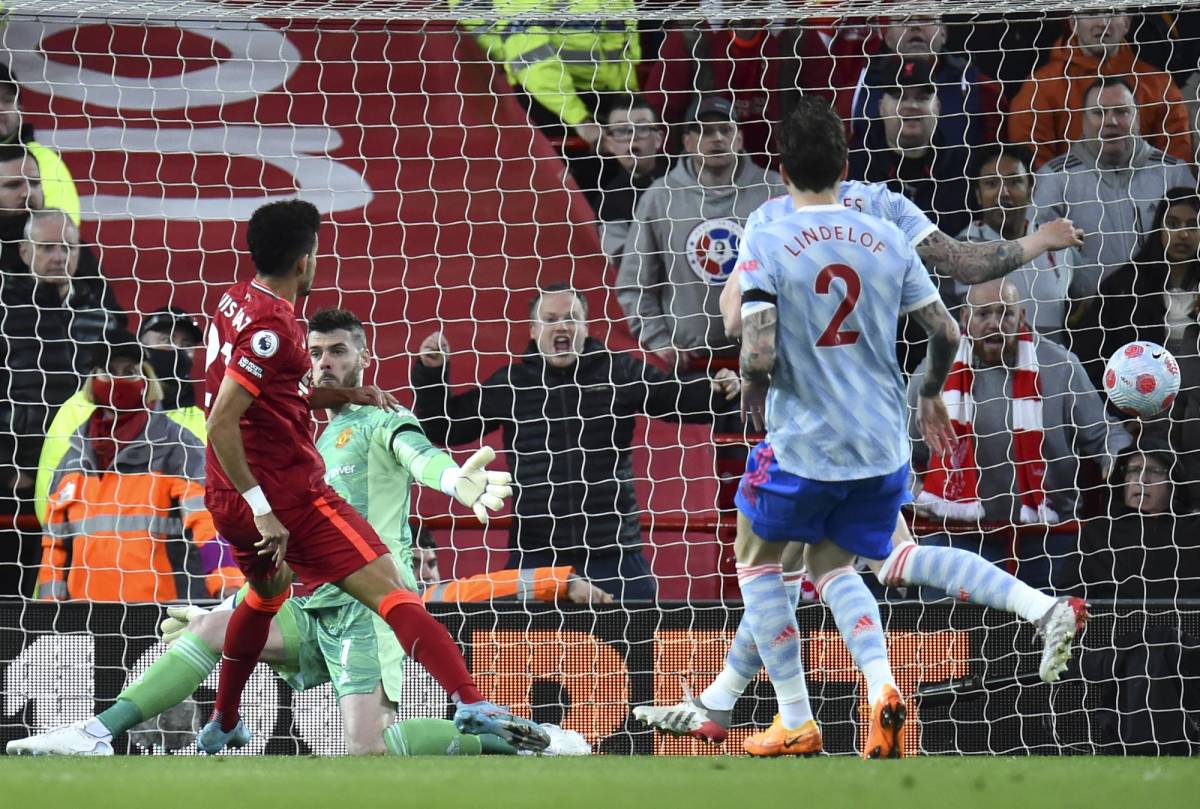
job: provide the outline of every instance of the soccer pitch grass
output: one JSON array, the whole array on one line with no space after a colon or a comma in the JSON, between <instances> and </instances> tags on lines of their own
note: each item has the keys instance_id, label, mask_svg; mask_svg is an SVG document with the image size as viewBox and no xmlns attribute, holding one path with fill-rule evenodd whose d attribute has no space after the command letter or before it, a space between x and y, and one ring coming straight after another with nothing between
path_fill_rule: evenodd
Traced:
<instances>
[{"instance_id":1,"label":"soccer pitch grass","mask_svg":"<svg viewBox=\"0 0 1200 809\"><path fill-rule=\"evenodd\" d=\"M491 758L376 758L220 757L216 758L148 757L84 759L0 757L0 805L7 807L217 809L221 807L355 809L380 806L420 809L501 807L607 809L676 807L734 809L765 807L928 809L1095 809L1118 806L1127 809L1169 809L1200 806L1200 760L1181 759L1073 757L1067 758L933 757L869 763L850 758L752 760L743 758L594 757L573 759Z\"/></svg>"}]
</instances>

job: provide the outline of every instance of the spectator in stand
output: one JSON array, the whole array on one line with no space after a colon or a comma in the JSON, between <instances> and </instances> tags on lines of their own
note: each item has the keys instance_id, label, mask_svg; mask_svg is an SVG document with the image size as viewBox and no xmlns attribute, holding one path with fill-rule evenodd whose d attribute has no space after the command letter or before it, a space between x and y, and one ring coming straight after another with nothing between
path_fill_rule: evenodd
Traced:
<instances>
[{"instance_id":1,"label":"spectator in stand","mask_svg":"<svg viewBox=\"0 0 1200 809\"><path fill-rule=\"evenodd\" d=\"M0 144L0 273L28 274L29 268L22 258L20 250L25 240L25 229L31 212L46 208L39 167L26 146L19 144ZM76 265L71 273L75 282L100 283L101 272L95 252L88 245L80 245L78 250L72 251L72 260ZM111 287L104 286L104 303L107 308L115 312L118 307Z\"/></svg>"},{"instance_id":2,"label":"spectator in stand","mask_svg":"<svg viewBox=\"0 0 1200 809\"><path fill-rule=\"evenodd\" d=\"M976 218L957 238L971 242L987 242L1000 239L1018 240L1036 229L1031 201L1033 178L1029 165L1030 156L1025 150L1014 147L987 147L977 152L970 171ZM1046 251L1006 277L1016 287L1028 321L1039 334L1061 343L1066 342L1064 332L1074 268L1081 259L1076 248ZM957 299L964 297L970 285L956 281Z\"/></svg>"},{"instance_id":3,"label":"spectator in stand","mask_svg":"<svg viewBox=\"0 0 1200 809\"><path fill-rule=\"evenodd\" d=\"M734 268L745 219L768 198L784 192L779 176L758 166L743 155L741 135L728 99L710 95L694 106L684 138L686 153L668 174L645 191L638 202L617 279L617 297L641 346L670 364L683 367L709 353L733 354L734 346L726 336L719 309L719 298L723 283Z\"/></svg>"},{"instance_id":4,"label":"spectator in stand","mask_svg":"<svg viewBox=\"0 0 1200 809\"><path fill-rule=\"evenodd\" d=\"M808 18L802 26L785 28L780 34L787 63L783 79L783 109L790 109L799 93L816 94L826 98L842 120L849 126L854 105L855 93L870 55L879 50L880 42L875 26L869 19L858 17Z\"/></svg>"},{"instance_id":5,"label":"spectator in stand","mask_svg":"<svg viewBox=\"0 0 1200 809\"><path fill-rule=\"evenodd\" d=\"M18 252L24 239L24 229L30 211L45 208L40 175L37 164L23 144L0 144L0 272L24 268Z\"/></svg>"},{"instance_id":6,"label":"spectator in stand","mask_svg":"<svg viewBox=\"0 0 1200 809\"><path fill-rule=\"evenodd\" d=\"M511 84L524 92L531 119L539 126L570 129L595 149L602 131L594 119L601 97L613 93L631 94L639 91L635 67L641 59L640 41L633 0L503 0L492 0L493 11L504 21L502 52Z\"/></svg>"},{"instance_id":7,"label":"spectator in stand","mask_svg":"<svg viewBox=\"0 0 1200 809\"><path fill-rule=\"evenodd\" d=\"M193 350L202 342L202 332L195 320L176 307L164 307L143 318L138 337L145 349L145 359L153 371L162 395L156 406L169 418L205 443L207 436L204 411L196 404L192 370ZM91 416L96 407L84 386L60 406L47 433L40 455L35 488L35 514L44 522L52 473L68 450L71 437Z\"/></svg>"},{"instance_id":8,"label":"spectator in stand","mask_svg":"<svg viewBox=\"0 0 1200 809\"><path fill-rule=\"evenodd\" d=\"M645 97L667 122L688 122L687 115L697 98L718 95L730 100L746 152L757 164L768 167L773 158L772 124L780 119L780 74L781 54L778 40L768 29L768 19L732 20L727 27L715 28L707 22L688 22L668 29L659 52L659 58L653 62L646 83Z\"/></svg>"},{"instance_id":9,"label":"spectator in stand","mask_svg":"<svg viewBox=\"0 0 1200 809\"><path fill-rule=\"evenodd\" d=\"M1065 215L1086 232L1082 253L1083 263L1076 269L1075 294L1088 299L1096 295L1102 280L1129 262L1140 245L1146 225L1151 221L1156 207L1171 187L1195 187L1195 179L1187 164L1151 146L1139 136L1139 112L1131 87L1122 79L1105 76L1093 82L1084 96L1082 139L1072 144L1068 152L1049 161L1037 173L1033 197L1040 223ZM1071 318L1082 317L1092 303L1084 300Z\"/></svg>"},{"instance_id":10,"label":"spectator in stand","mask_svg":"<svg viewBox=\"0 0 1200 809\"><path fill-rule=\"evenodd\" d=\"M0 455L0 485L6 494L15 491L19 501L31 496L42 443L58 407L77 390L88 371L91 352L105 340L105 335L123 326L123 316L105 305L106 289L102 278L78 278L79 232L67 214L54 209L45 209L29 214L19 255L29 270L0 273L0 370Z\"/></svg>"},{"instance_id":11,"label":"spectator in stand","mask_svg":"<svg viewBox=\"0 0 1200 809\"><path fill-rule=\"evenodd\" d=\"M887 117L881 110L885 95L896 86L901 65L913 62L921 62L936 92L939 112L937 126L942 145L976 147L997 143L1001 120L1001 85L969 63L965 55L945 53L946 27L935 17L906 16L899 18L882 17L878 33L884 44L862 69L854 92L850 120L858 142L869 141L871 124Z\"/></svg>"},{"instance_id":12,"label":"spectator in stand","mask_svg":"<svg viewBox=\"0 0 1200 809\"><path fill-rule=\"evenodd\" d=\"M600 152L605 161L599 189L592 201L600 220L601 242L605 254L615 263L620 263L638 199L644 190L668 171L669 161L663 152L664 132L661 122L649 104L637 97L627 97L610 105L604 115L604 132L600 141Z\"/></svg>"},{"instance_id":13,"label":"spectator in stand","mask_svg":"<svg viewBox=\"0 0 1200 809\"><path fill-rule=\"evenodd\" d=\"M1105 471L1131 440L1126 432L1105 419L1103 402L1073 354L1028 328L1017 287L1005 279L970 287L962 316L962 340L943 394L960 443L954 452L947 457L930 457L915 416L918 393L925 376L925 362L909 380L910 434L914 443L914 468L924 468L916 503L939 518L971 522L982 520L1005 523L1051 525L1078 517L1080 460L1098 460ZM1046 532L1043 536L1025 536L1018 546L1019 577L1029 585L1045 589L1060 582L1057 576L1068 553L1074 551L1077 535ZM922 538L922 543L964 547L998 563L1008 557L1007 542L983 532L976 534L945 534Z\"/></svg>"},{"instance_id":14,"label":"spectator in stand","mask_svg":"<svg viewBox=\"0 0 1200 809\"><path fill-rule=\"evenodd\" d=\"M1200 67L1190 77L1184 86L1182 91L1188 110L1188 118L1194 150L1192 162L1200 165Z\"/></svg>"},{"instance_id":15,"label":"spectator in stand","mask_svg":"<svg viewBox=\"0 0 1200 809\"><path fill-rule=\"evenodd\" d=\"M942 111L927 61L893 59L874 62L875 84L881 91L879 117L869 128L862 148L851 153L849 176L854 179L887 184L893 190L909 198L929 216L944 233L959 233L970 223L969 187L967 180L968 149L949 141L942 132Z\"/></svg>"},{"instance_id":16,"label":"spectator in stand","mask_svg":"<svg viewBox=\"0 0 1200 809\"><path fill-rule=\"evenodd\" d=\"M1098 304L1092 308L1084 328L1076 330L1074 342L1095 384L1100 385L1105 363L1117 349L1135 340L1147 340L1167 347L1181 362L1197 357L1200 334L1197 318L1200 313L1200 196L1194 186L1171 189L1157 207L1152 226L1142 247L1133 260L1101 282ZM1184 384L1200 382L1184 377Z\"/></svg>"},{"instance_id":17,"label":"spectator in stand","mask_svg":"<svg viewBox=\"0 0 1200 809\"><path fill-rule=\"evenodd\" d=\"M413 570L421 591L422 600L426 603L490 603L498 600L537 601L550 602L565 601L581 604L607 604L613 602L612 596L576 574L571 566L549 567L519 570L515 569L478 574L470 577L448 580L441 578L436 545L430 533L422 528L416 528L414 532L413 553Z\"/></svg>"},{"instance_id":18,"label":"spectator in stand","mask_svg":"<svg viewBox=\"0 0 1200 809\"><path fill-rule=\"evenodd\" d=\"M0 63L0 144L24 144L38 165L39 173L43 186L44 206L63 210L69 214L76 226L81 223L80 200L72 176L59 155L51 149L37 142L33 127L23 120L19 100L19 85L6 64Z\"/></svg>"},{"instance_id":19,"label":"spectator in stand","mask_svg":"<svg viewBox=\"0 0 1200 809\"><path fill-rule=\"evenodd\" d=\"M1194 511L1181 478L1182 467L1167 444L1151 439L1121 455L1116 464L1107 491L1108 506L1105 517L1087 521L1080 539L1077 576L1087 598L1167 599L1200 598L1200 517Z\"/></svg>"},{"instance_id":20,"label":"spectator in stand","mask_svg":"<svg viewBox=\"0 0 1200 809\"><path fill-rule=\"evenodd\" d=\"M1093 108L1091 94L1098 77L1120 80L1130 88L1133 106L1140 122L1140 134L1156 149L1184 162L1192 161L1193 156L1190 129L1181 93L1168 74L1136 58L1133 48L1124 41L1130 27L1130 18L1123 14L1073 16L1070 34L1058 43L1047 60L1022 87L1013 100L1007 120L1007 135L1010 142L1035 147L1034 165L1038 168L1073 150L1081 138L1088 139L1088 119Z\"/></svg>"},{"instance_id":21,"label":"spectator in stand","mask_svg":"<svg viewBox=\"0 0 1200 809\"><path fill-rule=\"evenodd\" d=\"M134 336L125 331L110 334L111 345L99 345L85 391L96 410L71 439L69 449L54 471L38 583L38 598L120 602L169 601L199 597L221 598L234 594L244 581L224 540L219 538L204 504L204 451L202 441L155 409L162 392ZM192 542L170 530L181 524Z\"/></svg>"},{"instance_id":22,"label":"spectator in stand","mask_svg":"<svg viewBox=\"0 0 1200 809\"><path fill-rule=\"evenodd\" d=\"M557 283L537 293L530 303L530 343L523 358L497 370L482 385L460 395L449 395L448 344L439 332L424 339L412 373L417 412L430 439L449 446L472 442L499 428L515 481L508 567L520 569L568 565L620 601L653 599L657 586L641 548L640 511L634 493L631 446L636 418L642 416L711 424L715 412L728 411L741 388L737 375L725 368L710 379L701 375L681 382L625 354L612 352L588 335L586 301L574 289Z\"/></svg>"}]
</instances>

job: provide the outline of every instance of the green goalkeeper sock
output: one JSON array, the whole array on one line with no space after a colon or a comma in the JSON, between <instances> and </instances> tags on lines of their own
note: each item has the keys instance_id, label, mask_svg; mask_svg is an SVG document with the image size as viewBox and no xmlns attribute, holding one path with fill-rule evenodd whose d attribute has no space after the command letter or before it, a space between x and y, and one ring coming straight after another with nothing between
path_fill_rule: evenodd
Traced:
<instances>
[{"instance_id":1,"label":"green goalkeeper sock","mask_svg":"<svg viewBox=\"0 0 1200 809\"><path fill-rule=\"evenodd\" d=\"M159 659L152 664L143 675L119 694L117 703L96 717L114 736L180 703L191 695L216 667L221 655L213 651L192 632L184 632Z\"/></svg>"},{"instance_id":2,"label":"green goalkeeper sock","mask_svg":"<svg viewBox=\"0 0 1200 809\"><path fill-rule=\"evenodd\" d=\"M390 754L400 756L467 756L490 755L516 755L516 749L497 736L486 734L478 736L458 733L452 721L435 719L409 719L393 725L384 731L384 740Z\"/></svg>"}]
</instances>

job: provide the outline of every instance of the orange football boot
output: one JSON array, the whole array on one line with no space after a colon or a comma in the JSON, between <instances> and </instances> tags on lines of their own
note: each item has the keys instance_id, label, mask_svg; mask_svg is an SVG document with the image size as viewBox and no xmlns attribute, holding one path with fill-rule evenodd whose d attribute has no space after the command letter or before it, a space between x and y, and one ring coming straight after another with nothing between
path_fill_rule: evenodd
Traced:
<instances>
[{"instance_id":1,"label":"orange football boot","mask_svg":"<svg viewBox=\"0 0 1200 809\"><path fill-rule=\"evenodd\" d=\"M770 728L747 737L743 743L743 748L749 755L757 757L773 757L789 755L798 756L812 756L822 752L822 743L821 732L815 720L809 720L796 729L788 729L783 725L780 715L776 714Z\"/></svg>"},{"instance_id":2,"label":"orange football boot","mask_svg":"<svg viewBox=\"0 0 1200 809\"><path fill-rule=\"evenodd\" d=\"M900 758L904 755L904 725L907 714L906 707L898 691L893 686L887 685L872 707L867 743L863 754L865 759Z\"/></svg>"}]
</instances>

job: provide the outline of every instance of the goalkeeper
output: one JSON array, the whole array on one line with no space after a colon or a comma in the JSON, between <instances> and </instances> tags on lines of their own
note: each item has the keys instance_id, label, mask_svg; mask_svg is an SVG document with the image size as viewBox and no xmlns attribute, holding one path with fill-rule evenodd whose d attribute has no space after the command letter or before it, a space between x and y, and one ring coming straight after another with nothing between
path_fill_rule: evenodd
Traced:
<instances>
[{"instance_id":1,"label":"goalkeeper","mask_svg":"<svg viewBox=\"0 0 1200 809\"><path fill-rule=\"evenodd\" d=\"M293 689L305 690L330 681L342 712L348 751L353 754L382 753L385 748L396 754L444 753L452 747L460 754L516 752L496 736L462 737L447 720L410 720L395 726L395 703L400 699L404 654L390 629L369 610L329 584L309 594L298 588L273 620L263 657ZM495 454L487 447L478 452L460 469L447 454L431 445L412 413L349 405L336 412L316 444L326 464L327 482L374 526L398 563L401 579L414 591L419 589L413 573L412 540L408 520L411 481L438 488L472 508L484 520L483 503L496 509L510 492L508 474L482 470ZM179 703L192 694L217 665L228 615L180 606L164 624L171 647L139 680L128 687L113 706L96 717L8 744L8 754L110 755L112 737ZM360 320L344 310L323 310L310 318L309 337L313 377L317 385L339 386L348 379L359 383L371 360ZM574 585L571 595L590 594L594 588L580 588L567 569L550 569L541 575L543 596L555 597Z\"/></svg>"}]
</instances>

